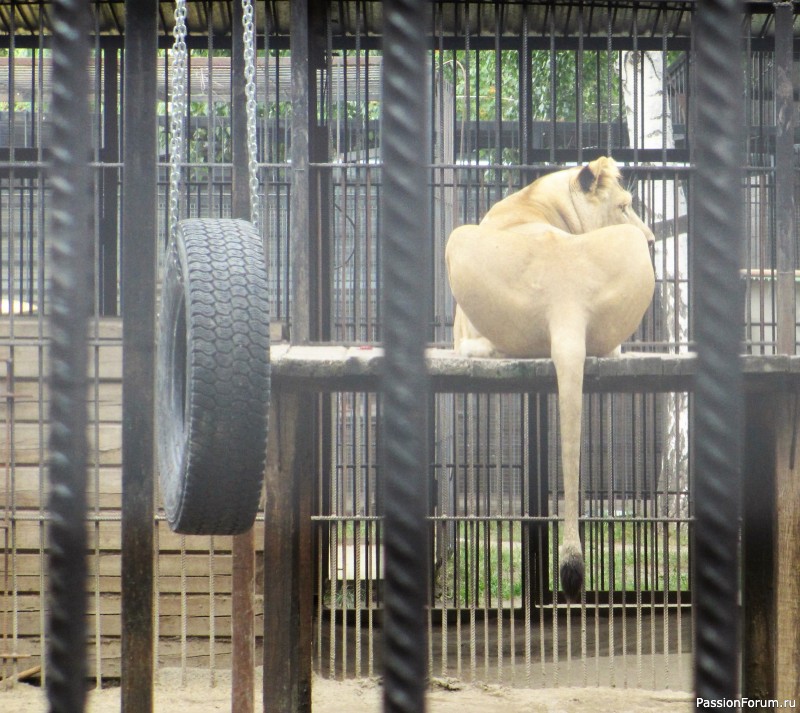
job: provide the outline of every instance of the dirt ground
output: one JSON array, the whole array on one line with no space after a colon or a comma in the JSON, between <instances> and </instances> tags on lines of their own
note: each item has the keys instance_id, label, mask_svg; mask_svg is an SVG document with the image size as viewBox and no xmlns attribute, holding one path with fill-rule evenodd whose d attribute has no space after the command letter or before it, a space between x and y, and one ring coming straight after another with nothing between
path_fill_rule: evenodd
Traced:
<instances>
[{"instance_id":1,"label":"dirt ground","mask_svg":"<svg viewBox=\"0 0 800 713\"><path fill-rule=\"evenodd\" d=\"M592 712L635 713L688 712L693 710L691 695L686 692L601 688L516 689L493 686L473 686L450 680L434 682L428 697L429 713L588 713ZM206 713L230 711L230 675L225 672L218 673L215 687L211 688L208 673L188 672L184 686L177 670L166 669L161 672L155 690L155 713ZM313 681L313 710L317 713L356 713L381 711L381 690L378 683L367 680L333 681L317 677ZM0 690L0 711L11 713L39 713L48 710L41 689L18 683L12 690ZM87 713L117 713L120 709L120 696L118 687L90 692ZM256 712L261 710L260 695L256 696ZM260 681L256 690L260 693Z\"/></svg>"}]
</instances>

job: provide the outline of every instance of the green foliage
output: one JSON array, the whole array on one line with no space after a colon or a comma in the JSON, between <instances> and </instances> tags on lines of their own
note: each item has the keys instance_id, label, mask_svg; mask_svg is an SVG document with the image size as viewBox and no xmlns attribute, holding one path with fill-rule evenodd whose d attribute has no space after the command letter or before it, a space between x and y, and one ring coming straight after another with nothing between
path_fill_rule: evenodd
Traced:
<instances>
[{"instance_id":1,"label":"green foliage","mask_svg":"<svg viewBox=\"0 0 800 713\"><path fill-rule=\"evenodd\" d=\"M558 51L552 54L546 50L532 51L526 84L532 120L548 120L554 116L559 121L576 121L580 87L580 99L583 119L605 121L617 115L620 96L619 78L616 68L619 54L602 51L585 51L581 59L574 51ZM498 116L502 120L519 120L526 87L521 86L520 54L517 50L493 51L458 51L437 54L435 60L438 68L447 83L455 86L457 118L469 120L495 120Z\"/></svg>"}]
</instances>

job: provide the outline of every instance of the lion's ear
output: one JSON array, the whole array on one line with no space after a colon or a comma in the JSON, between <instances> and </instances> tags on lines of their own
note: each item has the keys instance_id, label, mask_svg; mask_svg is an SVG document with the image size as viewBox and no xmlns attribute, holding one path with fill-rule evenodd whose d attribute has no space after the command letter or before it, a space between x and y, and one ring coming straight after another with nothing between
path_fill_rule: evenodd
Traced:
<instances>
[{"instance_id":1,"label":"lion's ear","mask_svg":"<svg viewBox=\"0 0 800 713\"><path fill-rule=\"evenodd\" d=\"M581 188L584 193L601 193L610 187L614 182L618 182L621 176L620 170L613 158L602 156L582 167L578 175L578 182Z\"/></svg>"},{"instance_id":2,"label":"lion's ear","mask_svg":"<svg viewBox=\"0 0 800 713\"><path fill-rule=\"evenodd\" d=\"M587 193L591 191L595 185L597 180L597 176L594 172L591 164L583 166L578 175L578 182L583 192Z\"/></svg>"}]
</instances>

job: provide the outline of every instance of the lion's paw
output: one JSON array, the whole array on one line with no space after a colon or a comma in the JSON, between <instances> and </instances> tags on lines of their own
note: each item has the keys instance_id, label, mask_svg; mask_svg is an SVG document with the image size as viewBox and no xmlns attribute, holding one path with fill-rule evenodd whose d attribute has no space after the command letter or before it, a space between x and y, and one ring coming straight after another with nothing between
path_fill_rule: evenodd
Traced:
<instances>
[{"instance_id":1,"label":"lion's paw","mask_svg":"<svg viewBox=\"0 0 800 713\"><path fill-rule=\"evenodd\" d=\"M495 358L500 356L492 343L487 339L483 337L475 338L462 339L458 348L458 352L460 356L475 358Z\"/></svg>"}]
</instances>

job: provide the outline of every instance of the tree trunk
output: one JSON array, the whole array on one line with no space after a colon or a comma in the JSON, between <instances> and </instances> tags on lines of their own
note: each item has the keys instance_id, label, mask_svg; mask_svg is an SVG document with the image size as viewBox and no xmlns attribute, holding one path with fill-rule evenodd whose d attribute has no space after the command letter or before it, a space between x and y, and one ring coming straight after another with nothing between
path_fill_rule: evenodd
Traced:
<instances>
[{"instance_id":1,"label":"tree trunk","mask_svg":"<svg viewBox=\"0 0 800 713\"><path fill-rule=\"evenodd\" d=\"M640 194L642 217L651 227L656 236L655 261L657 289L666 337L671 353L687 351L688 320L687 243L685 220L687 212L684 192L676 181L651 181L645 196ZM622 84L631 147L642 149L665 149L674 148L670 102L665 98L664 55L660 52L625 52L622 58ZM674 497L664 497L661 504L662 514L672 517L685 517L688 513L688 396L685 392L664 395L664 439L659 484L661 493L675 493Z\"/></svg>"}]
</instances>

